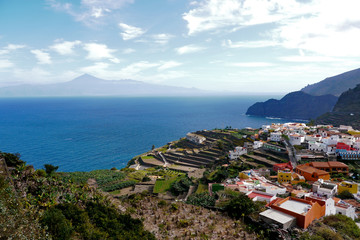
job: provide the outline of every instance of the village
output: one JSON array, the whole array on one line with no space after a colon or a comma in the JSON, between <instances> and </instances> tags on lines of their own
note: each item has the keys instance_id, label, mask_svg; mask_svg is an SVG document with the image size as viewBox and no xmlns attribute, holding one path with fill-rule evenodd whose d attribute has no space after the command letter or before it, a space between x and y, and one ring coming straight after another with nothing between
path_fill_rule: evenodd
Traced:
<instances>
[{"instance_id":1,"label":"village","mask_svg":"<svg viewBox=\"0 0 360 240\"><path fill-rule=\"evenodd\" d=\"M306 229L315 220L325 216L339 214L344 215L352 219L356 219L360 209L358 185L359 174L357 170L360 157L360 133L349 126L334 127L329 125L309 126L303 123L287 123L281 124L264 125L259 129L248 128L241 130L231 128L209 131L205 130L187 134L186 138L170 143L165 146L151 151L137 158L129 168L140 170L159 168L180 174L186 174L197 184L175 199L185 201L193 194L206 194L213 196L228 190L243 193L254 202L262 202L265 206L264 211L258 212L259 221L265 225L285 231L294 227L301 229ZM170 194L166 195L166 191L170 188L171 182L167 184L168 188L161 188L170 178L155 176L153 183L147 183L147 190L152 191L165 199L172 199ZM215 177L221 170L231 172L231 166L242 166L243 170L233 174L229 174L222 178ZM206 181L202 180L208 173Z\"/></svg>"}]
</instances>

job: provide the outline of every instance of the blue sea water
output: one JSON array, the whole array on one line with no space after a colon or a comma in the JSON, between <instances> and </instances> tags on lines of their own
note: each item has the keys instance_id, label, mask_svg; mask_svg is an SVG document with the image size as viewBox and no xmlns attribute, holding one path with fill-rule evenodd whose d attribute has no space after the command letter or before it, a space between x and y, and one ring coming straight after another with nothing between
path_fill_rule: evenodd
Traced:
<instances>
[{"instance_id":1,"label":"blue sea water","mask_svg":"<svg viewBox=\"0 0 360 240\"><path fill-rule=\"evenodd\" d=\"M223 128L229 126L236 128L252 127L257 128L264 124L275 122L287 122L284 120L245 116L246 109L255 102L267 100L270 96L241 96L239 97L180 97L116 98L103 97L81 98L4 98L0 99L0 150L4 152L20 153L23 160L37 168L42 168L44 164L48 163L59 166L59 171L87 171L97 169L108 169L112 167L123 168L131 158L151 149L152 145L159 147L169 142L185 136L188 132L205 129Z\"/></svg>"}]
</instances>

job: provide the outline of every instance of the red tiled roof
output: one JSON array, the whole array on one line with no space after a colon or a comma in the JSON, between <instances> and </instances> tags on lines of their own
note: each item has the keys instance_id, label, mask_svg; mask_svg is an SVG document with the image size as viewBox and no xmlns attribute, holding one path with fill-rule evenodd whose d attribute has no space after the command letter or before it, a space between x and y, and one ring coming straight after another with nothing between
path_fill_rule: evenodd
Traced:
<instances>
[{"instance_id":1,"label":"red tiled roof","mask_svg":"<svg viewBox=\"0 0 360 240\"><path fill-rule=\"evenodd\" d=\"M330 174L327 172L322 170L309 166L302 164L304 165L298 165L297 168L298 169L305 172L312 174L315 172L320 176L323 175Z\"/></svg>"},{"instance_id":2,"label":"red tiled roof","mask_svg":"<svg viewBox=\"0 0 360 240\"><path fill-rule=\"evenodd\" d=\"M341 162L335 161L329 161L328 163L330 167L347 167L349 166Z\"/></svg>"},{"instance_id":3,"label":"red tiled roof","mask_svg":"<svg viewBox=\"0 0 360 240\"><path fill-rule=\"evenodd\" d=\"M329 168L329 166L328 162L313 162L311 163L310 164L310 165L316 168Z\"/></svg>"},{"instance_id":4,"label":"red tiled roof","mask_svg":"<svg viewBox=\"0 0 360 240\"><path fill-rule=\"evenodd\" d=\"M252 198L259 197L271 199L273 197L271 196L259 193L255 193L253 192L249 194L248 197L252 199Z\"/></svg>"}]
</instances>

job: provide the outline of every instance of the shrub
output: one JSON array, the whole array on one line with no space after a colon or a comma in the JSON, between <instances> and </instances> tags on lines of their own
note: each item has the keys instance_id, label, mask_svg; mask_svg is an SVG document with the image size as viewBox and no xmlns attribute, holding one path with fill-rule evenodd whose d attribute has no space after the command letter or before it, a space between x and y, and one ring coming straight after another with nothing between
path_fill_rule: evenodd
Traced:
<instances>
[{"instance_id":1,"label":"shrub","mask_svg":"<svg viewBox=\"0 0 360 240\"><path fill-rule=\"evenodd\" d=\"M225 211L232 217L238 219L253 212L257 210L256 206L252 200L249 197L242 193L240 193L235 197L230 200L225 207Z\"/></svg>"},{"instance_id":2,"label":"shrub","mask_svg":"<svg viewBox=\"0 0 360 240\"><path fill-rule=\"evenodd\" d=\"M167 205L167 202L164 200L160 200L158 203L158 207L163 207Z\"/></svg>"},{"instance_id":3,"label":"shrub","mask_svg":"<svg viewBox=\"0 0 360 240\"><path fill-rule=\"evenodd\" d=\"M343 191L338 195L339 198L344 199L354 199L354 197L352 193L351 193L347 190Z\"/></svg>"},{"instance_id":4,"label":"shrub","mask_svg":"<svg viewBox=\"0 0 360 240\"><path fill-rule=\"evenodd\" d=\"M208 193L204 192L203 193L195 194L189 196L186 203L198 206L207 207L211 207L215 206L215 198L214 196L210 196Z\"/></svg>"},{"instance_id":5,"label":"shrub","mask_svg":"<svg viewBox=\"0 0 360 240\"><path fill-rule=\"evenodd\" d=\"M59 166L54 166L50 164L46 164L44 165L45 169L45 170L47 174L48 175L50 176L51 175L58 170Z\"/></svg>"},{"instance_id":6,"label":"shrub","mask_svg":"<svg viewBox=\"0 0 360 240\"><path fill-rule=\"evenodd\" d=\"M20 159L21 155L18 153L13 154L11 153L6 153L0 152L0 155L4 158L6 163L8 167L14 167L18 166L22 164L25 164L25 162Z\"/></svg>"},{"instance_id":7,"label":"shrub","mask_svg":"<svg viewBox=\"0 0 360 240\"><path fill-rule=\"evenodd\" d=\"M46 175L46 174L45 170L41 169L37 169L35 172L37 176L41 177L45 177Z\"/></svg>"},{"instance_id":8,"label":"shrub","mask_svg":"<svg viewBox=\"0 0 360 240\"><path fill-rule=\"evenodd\" d=\"M187 177L182 177L174 182L171 186L170 190L173 194L177 196L178 195L188 191L190 186L191 184L192 186L192 181Z\"/></svg>"},{"instance_id":9,"label":"shrub","mask_svg":"<svg viewBox=\"0 0 360 240\"><path fill-rule=\"evenodd\" d=\"M49 231L55 240L57 239L62 240L70 239L71 236L73 232L73 229L71 225L70 221L67 220L61 210L54 208L50 208L45 212L43 217L41 221L43 225L47 226Z\"/></svg>"},{"instance_id":10,"label":"shrub","mask_svg":"<svg viewBox=\"0 0 360 240\"><path fill-rule=\"evenodd\" d=\"M106 192L109 192L122 189L128 187L133 186L137 183L135 182L137 181L132 180L121 182L107 186L102 187L102 190Z\"/></svg>"}]
</instances>

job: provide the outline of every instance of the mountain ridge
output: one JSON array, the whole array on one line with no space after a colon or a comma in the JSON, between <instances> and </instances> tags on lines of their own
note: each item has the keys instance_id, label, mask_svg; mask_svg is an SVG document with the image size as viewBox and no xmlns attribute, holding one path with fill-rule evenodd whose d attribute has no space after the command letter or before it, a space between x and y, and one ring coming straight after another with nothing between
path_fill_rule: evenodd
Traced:
<instances>
[{"instance_id":1,"label":"mountain ridge","mask_svg":"<svg viewBox=\"0 0 360 240\"><path fill-rule=\"evenodd\" d=\"M194 96L207 94L206 91L194 88L179 87L156 84L147 83L140 81L127 79L121 80L104 80L88 74L84 74L70 81L65 82L39 85L23 84L21 85L4 87L0 88L0 97L24 97L65 96Z\"/></svg>"},{"instance_id":2,"label":"mountain ridge","mask_svg":"<svg viewBox=\"0 0 360 240\"><path fill-rule=\"evenodd\" d=\"M301 89L301 91L303 91L309 94L317 96L328 94L333 94L331 95L339 96L344 92L355 87L356 87L357 84L360 84L360 68L352 70L330 77L327 78L321 81L307 86Z\"/></svg>"},{"instance_id":3,"label":"mountain ridge","mask_svg":"<svg viewBox=\"0 0 360 240\"><path fill-rule=\"evenodd\" d=\"M349 125L356 129L360 129L360 83L354 88L349 90L341 94L339 98L332 111L324 114L318 117L315 121L318 124L331 124L336 126L341 125Z\"/></svg>"},{"instance_id":4,"label":"mountain ridge","mask_svg":"<svg viewBox=\"0 0 360 240\"><path fill-rule=\"evenodd\" d=\"M279 100L274 99L270 99L264 102L258 102L249 107L246 113L248 115L268 117L278 117L288 119L297 119L308 120L316 118L320 115L332 110L333 107L337 100L337 97L332 95L314 96L301 91L296 91L288 94Z\"/></svg>"}]
</instances>

